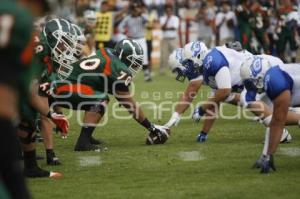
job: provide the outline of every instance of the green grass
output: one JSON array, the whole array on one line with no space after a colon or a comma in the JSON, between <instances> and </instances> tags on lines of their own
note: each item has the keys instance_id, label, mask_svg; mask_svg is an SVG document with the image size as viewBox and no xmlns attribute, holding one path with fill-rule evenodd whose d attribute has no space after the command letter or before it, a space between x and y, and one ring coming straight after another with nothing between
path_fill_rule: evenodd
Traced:
<instances>
[{"instance_id":1,"label":"green grass","mask_svg":"<svg viewBox=\"0 0 300 199\"><path fill-rule=\"evenodd\" d=\"M263 126L252 121L243 119L237 120L227 120L219 119L214 126L207 143L203 144L196 143L195 138L204 123L194 124L190 119L182 120L178 127L172 128L172 135L165 145L155 146L145 146L146 130L139 125L133 120L121 120L113 119L108 111L109 122L107 126L96 128L95 137L105 140L108 151L104 152L73 152L73 147L81 129L74 118L70 121L71 125L68 139L64 140L55 135L55 151L64 165L53 167L46 166L45 161L38 162L43 168L63 172L63 178L57 180L49 179L32 179L28 181L32 194L36 199L51 198L75 199L114 198L168 198L172 199L179 198L218 198L227 199L256 198L283 198L288 199L299 198L300 192L299 186L300 182L300 157L291 157L278 153L275 158L278 171L269 175L261 175L258 170L254 170L250 168L262 150L262 140L264 136L264 130ZM170 91L174 94L179 91L183 91L187 83L183 84L176 81L170 75L162 76L155 76L153 83L144 83L140 74L135 82L136 90L135 99L140 102L145 101L152 101L158 106L160 102L168 100L169 96L164 95L165 91ZM152 122L162 124L168 121L171 114L168 110L162 113L162 119L153 119L153 110L143 107L146 114ZM299 147L300 139L299 129L296 127L288 128L293 136L293 143L281 145L280 148ZM98 159L98 165L80 166L80 160L87 156ZM200 159L195 161L184 161L179 155L183 152L190 152ZM235 112L236 108L228 105L226 109L227 114ZM150 93L149 99L145 99L145 90ZM39 144L39 153L43 152L43 146ZM171 101L176 102L178 97L174 96ZM199 93L196 101L202 100ZM161 99L157 98L158 92L162 95ZM206 95L209 89L203 88ZM110 108L115 100L111 99Z\"/></svg>"}]
</instances>

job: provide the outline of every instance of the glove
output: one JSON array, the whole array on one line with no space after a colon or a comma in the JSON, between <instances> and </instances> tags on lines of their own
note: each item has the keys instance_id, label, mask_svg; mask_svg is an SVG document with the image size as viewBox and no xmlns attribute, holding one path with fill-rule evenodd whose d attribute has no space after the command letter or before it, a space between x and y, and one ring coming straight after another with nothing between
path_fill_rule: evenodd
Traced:
<instances>
[{"instance_id":1,"label":"glove","mask_svg":"<svg viewBox=\"0 0 300 199\"><path fill-rule=\"evenodd\" d=\"M264 155L261 155L255 162L252 167L252 169L257 169L261 168L262 163Z\"/></svg>"},{"instance_id":2,"label":"glove","mask_svg":"<svg viewBox=\"0 0 300 199\"><path fill-rule=\"evenodd\" d=\"M205 113L206 112L202 109L201 105L200 107L196 108L193 113L192 118L195 122L199 122L201 118Z\"/></svg>"},{"instance_id":3,"label":"glove","mask_svg":"<svg viewBox=\"0 0 300 199\"><path fill-rule=\"evenodd\" d=\"M205 133L201 132L197 137L196 141L202 143L206 141L208 137L207 133Z\"/></svg>"},{"instance_id":4,"label":"glove","mask_svg":"<svg viewBox=\"0 0 300 199\"><path fill-rule=\"evenodd\" d=\"M164 144L167 140L169 136L169 128L164 126L157 125L153 125L149 128L149 132L150 131L146 140L146 144L148 145L159 144Z\"/></svg>"},{"instance_id":5,"label":"glove","mask_svg":"<svg viewBox=\"0 0 300 199\"><path fill-rule=\"evenodd\" d=\"M179 114L180 113L174 112L171 117L169 121L164 125L165 127L169 128L174 125L177 126L180 121L181 118Z\"/></svg>"},{"instance_id":6,"label":"glove","mask_svg":"<svg viewBox=\"0 0 300 199\"><path fill-rule=\"evenodd\" d=\"M260 168L261 168L261 173L266 174L270 172L270 169L273 169L273 171L276 171L276 168L274 162L273 155L261 155L259 159L257 160L256 161L252 167L253 169Z\"/></svg>"},{"instance_id":7,"label":"glove","mask_svg":"<svg viewBox=\"0 0 300 199\"><path fill-rule=\"evenodd\" d=\"M61 131L62 133L66 135L68 133L69 123L67 119L63 114L59 114L54 112L49 112L47 116L48 117L52 120L53 123L57 125L57 126Z\"/></svg>"},{"instance_id":8,"label":"glove","mask_svg":"<svg viewBox=\"0 0 300 199\"><path fill-rule=\"evenodd\" d=\"M270 169L273 169L273 171L276 171L276 168L274 162L273 155L263 155L262 161L261 164L261 173L266 174L270 172Z\"/></svg>"}]
</instances>

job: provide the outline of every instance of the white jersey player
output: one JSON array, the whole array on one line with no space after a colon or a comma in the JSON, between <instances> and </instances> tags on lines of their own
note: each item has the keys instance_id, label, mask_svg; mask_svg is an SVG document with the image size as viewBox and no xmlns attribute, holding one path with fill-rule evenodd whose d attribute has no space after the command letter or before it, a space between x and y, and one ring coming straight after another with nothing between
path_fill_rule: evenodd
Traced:
<instances>
[{"instance_id":1,"label":"white jersey player","mask_svg":"<svg viewBox=\"0 0 300 199\"><path fill-rule=\"evenodd\" d=\"M201 86L203 81L203 77L201 73L194 73L193 76L189 75L188 80L189 78L189 83L188 85L175 108L175 110L172 115L170 119L165 125L165 126L169 128L174 125L176 125L180 122L181 116L186 110L188 108L190 104L193 100ZM168 62L171 69L173 73L177 73L176 80L181 81L179 82L184 82L186 75L187 70L186 69L183 65L182 60L183 62L183 49L181 48L176 48L169 57L169 61ZM207 49L204 43L200 42L192 42L193 46L197 46L193 43L197 43L197 45L201 45L202 47L202 51L207 51Z\"/></svg>"},{"instance_id":2,"label":"white jersey player","mask_svg":"<svg viewBox=\"0 0 300 199\"><path fill-rule=\"evenodd\" d=\"M285 125L299 125L300 115L292 112L288 112L290 106L300 106L300 64L284 64L272 66L268 60L261 57L255 56L246 60L242 65L240 70L241 76L247 90L248 98L247 97L248 102L252 102L256 100L256 96L258 93L265 92L267 96L273 103L273 114L270 120L270 135L266 134L266 138L269 138L266 153L256 162L256 166L262 169L261 173L268 173L271 169L275 170L273 159L273 155L275 152L280 141L283 129Z\"/></svg>"},{"instance_id":3,"label":"white jersey player","mask_svg":"<svg viewBox=\"0 0 300 199\"><path fill-rule=\"evenodd\" d=\"M203 75L204 82L212 88L212 95L206 103L195 109L193 116L193 118L197 123L201 118L203 116L212 116L205 119L205 123L202 132L197 136L200 142L207 140L207 134L211 128L215 119L214 116L221 102L227 102L236 105L240 104L240 93L244 87L240 74L240 66L246 59L254 56L247 51L241 51L239 52L224 45L214 48L204 55L204 59L200 60L194 59L190 59L186 54L192 55L198 53L184 53L184 57L183 62L190 61L191 63L186 66L187 70L190 68L195 70L200 67ZM254 114L263 118L264 119L271 115L271 110L263 103L257 100L248 107ZM290 136L286 130L282 141L286 141L286 137ZM185 46L184 52L189 52L189 46ZM272 60L279 62L280 60L272 56ZM194 74L191 72L187 72L184 74ZM190 65L194 65L194 67L190 67ZM267 56L266 54L261 56Z\"/></svg>"}]
</instances>

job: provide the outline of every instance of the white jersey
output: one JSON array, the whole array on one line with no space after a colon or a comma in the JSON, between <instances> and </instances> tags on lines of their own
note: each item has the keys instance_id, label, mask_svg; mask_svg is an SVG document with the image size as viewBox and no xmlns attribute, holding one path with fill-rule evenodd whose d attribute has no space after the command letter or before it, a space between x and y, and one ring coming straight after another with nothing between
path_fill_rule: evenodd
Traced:
<instances>
[{"instance_id":1,"label":"white jersey","mask_svg":"<svg viewBox=\"0 0 300 199\"><path fill-rule=\"evenodd\" d=\"M283 61L279 58L271 55L263 54L259 54L261 55L255 55L264 59L267 59L271 66L280 66L284 65Z\"/></svg>"},{"instance_id":2,"label":"white jersey","mask_svg":"<svg viewBox=\"0 0 300 199\"><path fill-rule=\"evenodd\" d=\"M265 97L268 97L270 102L278 96L285 90L289 90L291 93L291 100L290 105L291 107L296 106L300 106L300 64L283 64L279 66L273 66L267 71L264 79L264 83ZM255 93L252 91L246 91L246 90L242 92L241 99L242 104L247 106L249 102L255 101L257 100L261 100L257 93Z\"/></svg>"},{"instance_id":3,"label":"white jersey","mask_svg":"<svg viewBox=\"0 0 300 199\"><path fill-rule=\"evenodd\" d=\"M241 52L228 48L224 45L225 46L220 46L212 49L206 56L204 60L203 69L203 76L205 83L209 85L212 89L227 88L232 88L238 86L242 86L242 81L240 75L240 67L243 62L252 54L244 52L244 51Z\"/></svg>"}]
</instances>

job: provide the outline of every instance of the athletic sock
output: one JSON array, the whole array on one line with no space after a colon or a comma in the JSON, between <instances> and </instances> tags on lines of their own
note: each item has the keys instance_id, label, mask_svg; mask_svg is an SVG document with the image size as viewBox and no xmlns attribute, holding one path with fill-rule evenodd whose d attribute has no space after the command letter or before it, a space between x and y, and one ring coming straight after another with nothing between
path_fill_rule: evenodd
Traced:
<instances>
[{"instance_id":1,"label":"athletic sock","mask_svg":"<svg viewBox=\"0 0 300 199\"><path fill-rule=\"evenodd\" d=\"M16 129L13 125L11 121L0 117L0 127L1 131L0 136L0 160L1 164L0 169L0 176L6 189L8 190L10 194L13 199L17 198L20 199L26 199L30 198L28 190L27 190L23 174L20 163L20 159L19 154L20 147L16 133Z\"/></svg>"},{"instance_id":2,"label":"athletic sock","mask_svg":"<svg viewBox=\"0 0 300 199\"><path fill-rule=\"evenodd\" d=\"M31 150L33 151L27 151L25 152L24 150L24 163L25 169L30 170L30 169L34 169L38 167L36 159L36 150Z\"/></svg>"},{"instance_id":3,"label":"athletic sock","mask_svg":"<svg viewBox=\"0 0 300 199\"><path fill-rule=\"evenodd\" d=\"M91 139L92 134L94 131L95 127L93 126L83 126L81 130L80 137L79 135L79 140L83 142L90 142L90 137Z\"/></svg>"}]
</instances>

